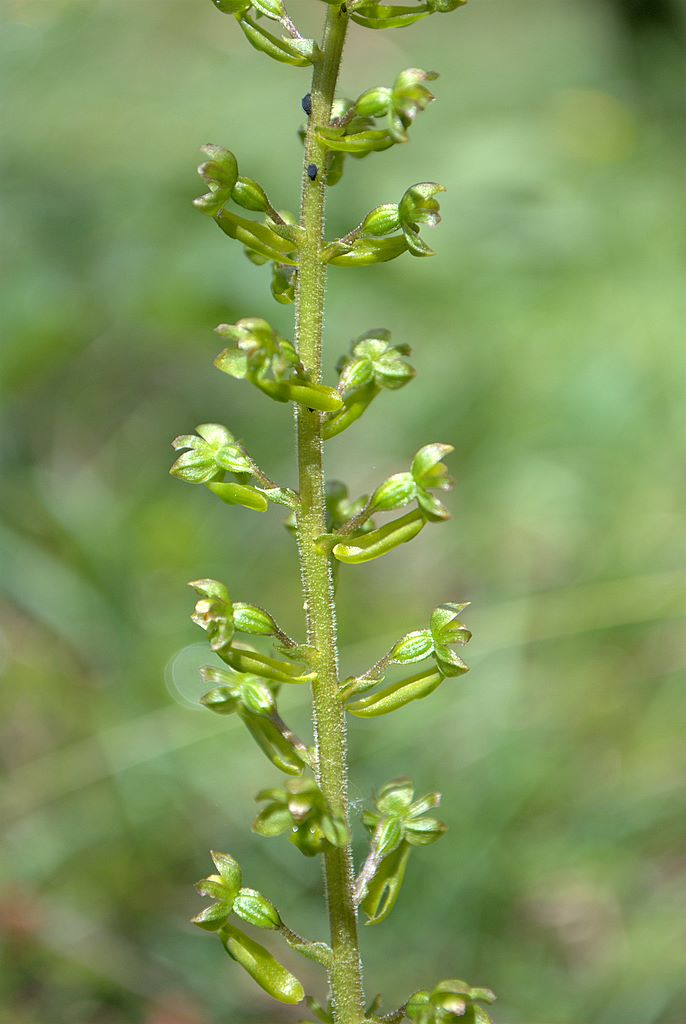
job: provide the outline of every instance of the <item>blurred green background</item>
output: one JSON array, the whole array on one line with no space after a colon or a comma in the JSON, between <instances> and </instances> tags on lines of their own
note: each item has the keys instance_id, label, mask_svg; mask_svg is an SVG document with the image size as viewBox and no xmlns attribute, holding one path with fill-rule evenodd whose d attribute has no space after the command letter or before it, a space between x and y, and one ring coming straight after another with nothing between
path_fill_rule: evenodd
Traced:
<instances>
[{"instance_id":1,"label":"blurred green background","mask_svg":"<svg viewBox=\"0 0 686 1024\"><path fill-rule=\"evenodd\" d=\"M416 180L446 183L437 259L331 272L327 324L328 366L357 334L381 324L412 345L419 378L405 392L381 396L360 425L329 444L329 470L359 493L398 468L427 440L455 441L453 520L385 560L341 573L340 619L344 671L360 671L442 600L471 600L471 674L389 719L352 725L352 794L357 810L372 787L409 769L420 791L441 787L450 838L415 855L391 921L363 932L368 990L396 1002L443 976L461 976L496 989L498 1024L682 1024L682 879L686 860L680 793L684 769L678 459L680 446L683 309L680 287L681 8L648 0L476 0L463 10L393 34L353 28L340 88L351 96L409 66L439 69L438 101L413 128L411 145L350 165L332 195L328 229L338 234ZM293 632L302 623L294 551L277 509L262 517L225 507L168 476L171 437L207 420L226 422L277 480L294 483L290 413L212 369L217 321L264 315L289 334L292 313L269 298L268 276L192 209L198 146L210 140L229 146L281 207L296 209L301 153L296 133L308 76L253 53L232 21L201 0L2 0L3 309L0 560L4 862L0 877L0 920L4 941L0 1018L10 1024L208 1024L297 1020L297 1012L271 1005L219 947L186 922L200 905L190 883L208 871L208 847L231 850L299 932L324 937L319 870L287 844L250 835L254 791L277 778L234 722L197 710L197 666L207 660L185 582L206 575L227 580L234 596L266 605ZM324 6L293 0L292 14L314 30ZM306 730L303 696L288 694L289 717ZM302 962L299 975L320 994L317 969Z\"/></svg>"}]
</instances>

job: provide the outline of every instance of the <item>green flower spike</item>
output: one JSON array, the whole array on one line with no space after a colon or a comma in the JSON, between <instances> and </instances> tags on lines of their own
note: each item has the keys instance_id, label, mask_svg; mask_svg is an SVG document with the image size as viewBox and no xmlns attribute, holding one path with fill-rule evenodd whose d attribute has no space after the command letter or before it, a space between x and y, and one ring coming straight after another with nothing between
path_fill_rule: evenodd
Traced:
<instances>
[{"instance_id":1,"label":"green flower spike","mask_svg":"<svg viewBox=\"0 0 686 1024\"><path fill-rule=\"evenodd\" d=\"M293 606L304 611L303 640L290 638L267 609L233 598L225 584L211 578L195 580L194 621L205 633L216 663L200 669L206 689L199 703L218 716L237 716L271 764L288 777L280 786L261 790L253 832L266 837L285 836L306 858L321 857L332 944L301 938L285 924L277 907L260 890L244 887L240 865L227 853L212 853L215 870L196 886L209 903L192 919L203 930L215 933L229 956L271 997L289 1006L305 1001L317 1024L451 1024L491 1024L485 1008L494 995L455 979L391 1000L385 1012L381 996L365 996L355 919L361 909L369 925L386 920L398 898L413 849L435 843L447 828L434 814L441 797L434 791L416 799L412 782L404 776L385 784L361 819L369 834L368 854L356 876L348 796L347 730L357 718L377 719L429 695L449 679L468 671L459 653L472 636L460 618L466 604L445 603L435 607L427 626L404 634L365 674L339 680L335 587L340 564L363 564L401 548L429 524L450 518L440 493L453 487L444 463L453 446L439 442L422 446L404 472L395 473L366 495L324 475L325 442L355 424L380 392L402 390L416 376L408 344L394 344L387 329L375 329L355 338L337 365L337 387L325 385L324 310L329 266L363 268L408 254L422 259L432 255L424 230L439 225L442 185L428 181L409 186L398 201L376 205L347 233L328 241L325 236L327 197L349 157L359 160L408 142L413 124L435 99L431 90L438 73L411 67L349 99L335 96L346 39L363 39L351 22L368 29L404 28L429 16L454 11L466 0L325 0L309 5L323 15L321 47L301 34L288 12L289 0L211 0L218 11L235 19L251 47L281 64L313 68L298 102L306 118L298 216L275 206L261 183L240 173L237 156L220 145L205 145L199 173L205 187L194 205L240 246L252 265L269 267L272 299L296 310L292 341L259 316L217 326L225 346L214 361L217 368L281 404L294 403L298 492L271 480L224 425L208 422L175 439L172 476L208 489L225 503L264 512L271 502L287 508L286 526L296 541L302 593ZM252 937L255 928L325 971L326 1001L320 1004L277 956ZM279 714L285 685L301 685L292 697L311 697L313 747L304 744ZM232 91L247 95L256 139L270 135L260 113L250 102L250 81L242 72ZM242 546L264 562L261 538L245 534ZM280 155L274 152L272 170L284 184ZM280 890L292 898L288 871L279 880Z\"/></svg>"}]
</instances>

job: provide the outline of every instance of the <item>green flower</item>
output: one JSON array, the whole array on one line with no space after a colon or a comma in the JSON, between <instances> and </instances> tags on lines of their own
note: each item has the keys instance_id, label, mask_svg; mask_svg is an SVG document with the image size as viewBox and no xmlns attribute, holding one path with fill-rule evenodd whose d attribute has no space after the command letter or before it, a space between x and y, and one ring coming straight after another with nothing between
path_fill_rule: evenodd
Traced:
<instances>
[{"instance_id":1,"label":"green flower","mask_svg":"<svg viewBox=\"0 0 686 1024\"><path fill-rule=\"evenodd\" d=\"M306 856L314 856L330 847L342 847L349 839L348 830L343 819L332 811L317 784L311 779L293 779L287 784L287 788L262 790L255 799L267 802L253 824L253 830L263 836L272 837L288 832L290 841Z\"/></svg>"},{"instance_id":2,"label":"green flower","mask_svg":"<svg viewBox=\"0 0 686 1024\"><path fill-rule=\"evenodd\" d=\"M492 1004L496 997L490 989L472 987L462 980L451 979L440 982L432 991L422 991L415 993L407 1003L405 1011L407 1018L417 1024L491 1024L491 1018L480 1003Z\"/></svg>"},{"instance_id":3,"label":"green flower","mask_svg":"<svg viewBox=\"0 0 686 1024\"><path fill-rule=\"evenodd\" d=\"M416 499L419 506L426 518L431 521L445 520L450 517L449 510L430 491L435 490L450 490L454 482L448 475L442 460L455 449L451 445L434 443L425 446L418 451L413 460L409 472L394 474L378 487L372 496L371 503L374 510L389 511L401 508Z\"/></svg>"}]
</instances>

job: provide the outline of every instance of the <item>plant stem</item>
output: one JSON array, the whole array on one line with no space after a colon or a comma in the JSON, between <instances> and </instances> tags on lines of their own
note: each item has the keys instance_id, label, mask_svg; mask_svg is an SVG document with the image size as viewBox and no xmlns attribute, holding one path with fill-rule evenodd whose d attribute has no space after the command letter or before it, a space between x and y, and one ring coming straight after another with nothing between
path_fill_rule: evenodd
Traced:
<instances>
[{"instance_id":1,"label":"plant stem","mask_svg":"<svg viewBox=\"0 0 686 1024\"><path fill-rule=\"evenodd\" d=\"M337 698L338 658L333 582L329 557L317 551L314 540L326 531L324 486L322 414L296 405L300 505L297 514L297 536L309 641L317 650L317 679L313 686L313 716L318 763L318 783L332 810L348 821L347 749L345 711ZM311 111L305 144L305 162L302 187L301 224L304 231L296 288L296 339L299 356L313 381L320 382L326 268L322 260L326 180L325 175L326 150L317 137L316 130L329 124L348 20L347 15L337 5L328 7L322 47L322 59L315 65L311 91ZM347 844L341 848L330 847L324 855L324 871L333 956L329 977L333 1015L336 1024L360 1024L365 1015L355 907L353 901L353 875L351 847ZM306 169L314 163L317 175L312 181Z\"/></svg>"}]
</instances>

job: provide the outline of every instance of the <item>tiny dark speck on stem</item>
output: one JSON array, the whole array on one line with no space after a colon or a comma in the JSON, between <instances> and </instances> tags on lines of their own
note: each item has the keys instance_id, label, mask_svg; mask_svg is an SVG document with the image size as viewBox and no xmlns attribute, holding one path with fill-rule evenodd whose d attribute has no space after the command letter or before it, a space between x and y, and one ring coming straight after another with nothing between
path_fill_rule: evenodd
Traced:
<instances>
[{"instance_id":1,"label":"tiny dark speck on stem","mask_svg":"<svg viewBox=\"0 0 686 1024\"><path fill-rule=\"evenodd\" d=\"M301 100L301 104L302 108L308 117L311 116L312 108L311 93L307 93Z\"/></svg>"},{"instance_id":2,"label":"tiny dark speck on stem","mask_svg":"<svg viewBox=\"0 0 686 1024\"><path fill-rule=\"evenodd\" d=\"M312 163L307 166L307 174L311 181L314 181L316 178L318 173L318 169L316 164Z\"/></svg>"}]
</instances>

